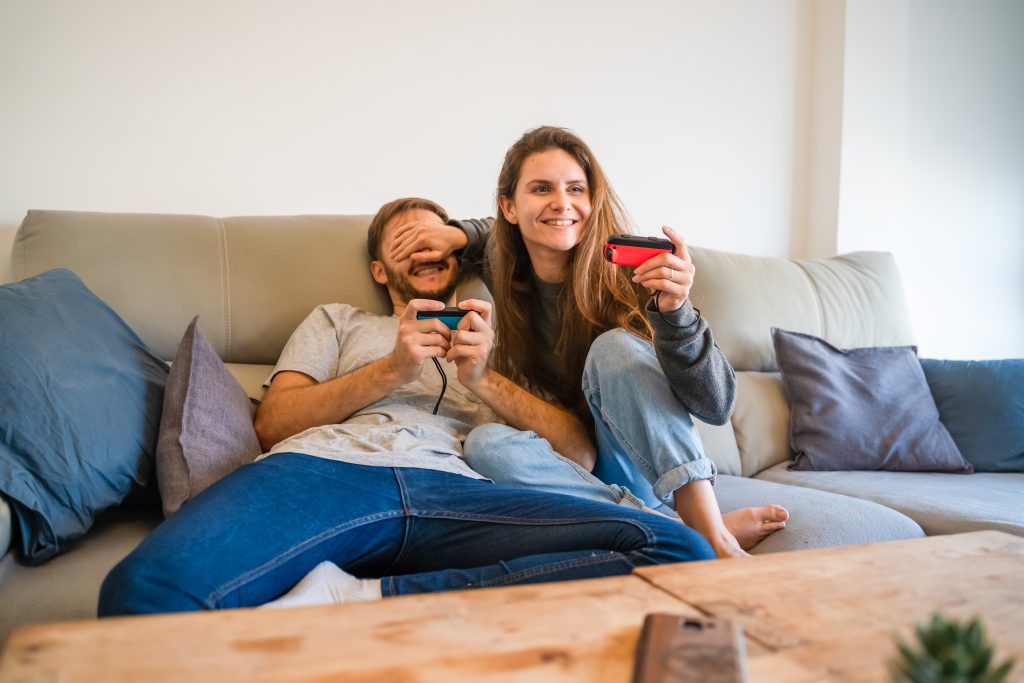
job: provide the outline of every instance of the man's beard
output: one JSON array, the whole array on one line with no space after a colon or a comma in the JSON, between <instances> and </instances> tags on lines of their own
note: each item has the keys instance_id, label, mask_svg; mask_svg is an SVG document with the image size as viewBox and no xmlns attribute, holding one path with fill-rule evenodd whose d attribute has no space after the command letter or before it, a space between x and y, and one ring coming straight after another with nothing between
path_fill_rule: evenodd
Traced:
<instances>
[{"instance_id":1,"label":"man's beard","mask_svg":"<svg viewBox=\"0 0 1024 683\"><path fill-rule=\"evenodd\" d=\"M457 289L458 279L453 273L445 286L437 290L420 290L414 287L406 275L394 271L382 262L388 279L388 284L402 301L407 302L413 299L428 299L448 302ZM452 271L444 261L428 264L423 264L419 267L435 265L442 268L446 271Z\"/></svg>"}]
</instances>

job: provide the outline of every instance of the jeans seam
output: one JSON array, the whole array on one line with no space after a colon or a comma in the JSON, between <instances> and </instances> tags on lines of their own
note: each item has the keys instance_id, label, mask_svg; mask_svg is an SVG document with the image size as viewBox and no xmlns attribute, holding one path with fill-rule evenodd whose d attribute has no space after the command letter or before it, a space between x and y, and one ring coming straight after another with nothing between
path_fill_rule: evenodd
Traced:
<instances>
[{"instance_id":1,"label":"jeans seam","mask_svg":"<svg viewBox=\"0 0 1024 683\"><path fill-rule=\"evenodd\" d=\"M301 553L347 530L370 523L402 516L404 511L398 510L376 513L353 520L324 531L293 546L259 566L249 570L211 591L203 602L203 609L216 609L219 601L232 592L249 583L261 577Z\"/></svg>"},{"instance_id":2,"label":"jeans seam","mask_svg":"<svg viewBox=\"0 0 1024 683\"><path fill-rule=\"evenodd\" d=\"M470 585L476 588L482 588L516 584L528 579L554 572L587 566L591 566L615 561L620 557L624 558L627 554L617 551L607 551L603 554L596 554L586 558L577 558L544 565L509 573L501 577L486 580ZM649 548L642 548L632 552L647 550Z\"/></svg>"},{"instance_id":3,"label":"jeans seam","mask_svg":"<svg viewBox=\"0 0 1024 683\"><path fill-rule=\"evenodd\" d=\"M538 526L552 526L570 524L585 524L595 522L622 522L633 525L642 530L651 541L654 537L653 533L645 526L633 520L611 517L587 517L545 518L500 516L475 513L466 513L431 511L423 511L412 509L407 511L410 517L415 517L427 519L447 519L469 521Z\"/></svg>"},{"instance_id":4,"label":"jeans seam","mask_svg":"<svg viewBox=\"0 0 1024 683\"><path fill-rule=\"evenodd\" d=\"M402 508L402 513L405 520L402 530L402 538L397 551L393 559L386 568L380 573L385 576L390 576L390 571L401 559L408 545L412 530L413 521L407 486L399 468L392 468L398 490Z\"/></svg>"}]
</instances>

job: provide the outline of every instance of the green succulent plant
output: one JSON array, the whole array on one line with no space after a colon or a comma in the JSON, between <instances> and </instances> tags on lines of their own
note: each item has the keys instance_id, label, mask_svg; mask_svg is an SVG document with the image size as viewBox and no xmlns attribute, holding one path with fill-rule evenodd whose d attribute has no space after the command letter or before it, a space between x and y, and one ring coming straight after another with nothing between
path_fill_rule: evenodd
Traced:
<instances>
[{"instance_id":1,"label":"green succulent plant","mask_svg":"<svg viewBox=\"0 0 1024 683\"><path fill-rule=\"evenodd\" d=\"M1014 664L1014 660L1009 659L995 667L993 661L994 649L987 639L980 621L975 618L966 623L947 619L942 614L935 614L930 622L916 626L917 640L916 647L912 647L901 640L897 644L900 655L891 663L892 683L1000 683L1005 680Z\"/></svg>"}]
</instances>

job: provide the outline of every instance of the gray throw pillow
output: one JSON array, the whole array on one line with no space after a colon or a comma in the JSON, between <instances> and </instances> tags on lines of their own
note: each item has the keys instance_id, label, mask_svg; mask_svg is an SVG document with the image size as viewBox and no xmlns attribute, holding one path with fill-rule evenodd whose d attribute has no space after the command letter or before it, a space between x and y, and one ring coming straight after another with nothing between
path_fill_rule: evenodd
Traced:
<instances>
[{"instance_id":1,"label":"gray throw pillow","mask_svg":"<svg viewBox=\"0 0 1024 683\"><path fill-rule=\"evenodd\" d=\"M947 430L942 424L914 347L882 347L841 350L816 337L772 328L772 337L778 363L791 408L790 438L796 461L789 468L799 470L871 470L971 472L973 468L961 455Z\"/></svg>"},{"instance_id":2,"label":"gray throw pillow","mask_svg":"<svg viewBox=\"0 0 1024 683\"><path fill-rule=\"evenodd\" d=\"M262 452L253 427L255 407L239 383L227 369L213 348L197 329L198 316L189 324L178 349L166 383L156 457L157 477L165 516L169 516L191 498L235 469L251 462Z\"/></svg>"}]
</instances>

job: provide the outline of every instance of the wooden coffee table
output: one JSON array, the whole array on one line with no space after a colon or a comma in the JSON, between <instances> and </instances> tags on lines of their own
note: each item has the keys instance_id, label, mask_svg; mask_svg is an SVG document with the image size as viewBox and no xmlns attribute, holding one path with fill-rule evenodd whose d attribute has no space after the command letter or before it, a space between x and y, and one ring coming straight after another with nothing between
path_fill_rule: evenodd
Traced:
<instances>
[{"instance_id":1,"label":"wooden coffee table","mask_svg":"<svg viewBox=\"0 0 1024 683\"><path fill-rule=\"evenodd\" d=\"M940 610L953 617L981 616L1001 658L1014 656L1020 661L1010 680L1024 680L1024 539L998 532L980 532L907 541L761 556L742 561L717 561L647 568L627 577L393 598L382 602L285 610L246 610L128 618L24 627L13 632L0 661L2 683L56 681L224 682L239 681L390 681L588 681L629 683L635 644L644 615L653 611L733 617L745 626L751 682L884 681L895 634L909 635L911 625Z\"/></svg>"}]
</instances>

